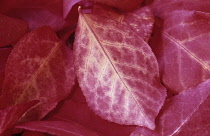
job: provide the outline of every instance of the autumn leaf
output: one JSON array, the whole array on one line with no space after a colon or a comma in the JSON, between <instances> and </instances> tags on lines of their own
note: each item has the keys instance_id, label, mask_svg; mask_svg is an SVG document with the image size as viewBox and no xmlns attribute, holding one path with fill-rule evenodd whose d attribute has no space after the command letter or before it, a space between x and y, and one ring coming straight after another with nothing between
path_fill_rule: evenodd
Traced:
<instances>
[{"instance_id":1,"label":"autumn leaf","mask_svg":"<svg viewBox=\"0 0 210 136\"><path fill-rule=\"evenodd\" d=\"M163 28L158 30L154 33L154 37L152 40L151 45L155 54L156 54L159 64L161 77L164 85L171 91L175 93L178 93L188 88L198 84L204 81L210 77L210 65L209 61L210 57L210 47L208 43L210 42L209 33L210 29L209 24L210 18L210 14L202 12L196 11L189 11L181 10L172 12L168 18L164 20Z\"/></svg>"},{"instance_id":2,"label":"autumn leaf","mask_svg":"<svg viewBox=\"0 0 210 136\"><path fill-rule=\"evenodd\" d=\"M39 105L33 109L26 115L28 120L40 119L56 106L57 103L63 99L68 96L75 81L75 77L74 73L72 53L57 37L51 28L45 26L31 32L22 38L17 44L9 56L6 68L4 84L3 85L3 91L0 97L0 109L1 109L17 104L33 100L40 100Z\"/></svg>"},{"instance_id":3,"label":"autumn leaf","mask_svg":"<svg viewBox=\"0 0 210 136\"><path fill-rule=\"evenodd\" d=\"M92 14L80 14L74 46L75 64L75 68L79 83L85 96L89 106L101 117L112 122L121 124L145 126L151 129L155 129L154 120L160 109L165 99L165 89L159 82L159 73L156 59L150 48L143 39L124 25L119 23L114 20L102 17Z\"/></svg>"},{"instance_id":4,"label":"autumn leaf","mask_svg":"<svg viewBox=\"0 0 210 136\"><path fill-rule=\"evenodd\" d=\"M151 131L147 129L139 127L136 132L133 132L132 136L146 135L147 136L183 136L187 135L194 136L200 135L201 136L206 136L210 134L210 128L209 123L210 115L209 117L210 97L210 80L208 80L196 86L191 88L190 88L175 96L167 100L165 106L164 104L163 110L157 119L157 126L155 130Z\"/></svg>"}]
</instances>

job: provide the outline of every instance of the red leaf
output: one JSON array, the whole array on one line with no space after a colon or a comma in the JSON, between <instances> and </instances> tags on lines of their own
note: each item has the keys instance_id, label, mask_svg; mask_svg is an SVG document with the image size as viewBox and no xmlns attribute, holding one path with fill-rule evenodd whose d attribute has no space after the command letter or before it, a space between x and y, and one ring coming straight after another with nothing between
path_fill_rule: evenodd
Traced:
<instances>
[{"instance_id":1,"label":"red leaf","mask_svg":"<svg viewBox=\"0 0 210 136\"><path fill-rule=\"evenodd\" d=\"M195 10L205 12L210 12L210 2L207 0L203 0L202 2L199 0L155 0L152 6L155 16L157 16L161 18L164 18L168 16L172 11L179 10Z\"/></svg>"},{"instance_id":2,"label":"red leaf","mask_svg":"<svg viewBox=\"0 0 210 136\"><path fill-rule=\"evenodd\" d=\"M144 1L142 0L122 0L124 1L120 0L89 0L89 1L101 3L109 6L117 8L123 11L130 11L136 9L140 7L142 2Z\"/></svg>"},{"instance_id":3,"label":"red leaf","mask_svg":"<svg viewBox=\"0 0 210 136\"><path fill-rule=\"evenodd\" d=\"M21 18L25 21L28 22L30 30L32 30L40 27L45 25L49 26L53 28L53 30L57 31L64 27L64 23L65 25L65 21L62 16L63 15L59 15L59 16L45 9L18 9L14 11L13 11L10 13L8 13L9 15L14 16Z\"/></svg>"},{"instance_id":4,"label":"red leaf","mask_svg":"<svg viewBox=\"0 0 210 136\"><path fill-rule=\"evenodd\" d=\"M82 89L89 106L99 115L103 118L107 120L121 124L145 126L151 129L155 129L154 120L160 109L165 99L165 90L159 82L159 75L157 61L149 46L144 42L142 38L125 26L113 20L102 17L92 14L84 14L80 13L74 48L75 62L75 66L78 79L80 86Z\"/></svg>"},{"instance_id":5,"label":"red leaf","mask_svg":"<svg viewBox=\"0 0 210 136\"><path fill-rule=\"evenodd\" d=\"M18 105L17 105L7 108L3 110L0 110L0 135L3 135L5 132L6 129L9 133L9 129L22 117L24 113L30 109L32 107L38 103L38 101L33 101L31 102L26 103Z\"/></svg>"},{"instance_id":6,"label":"red leaf","mask_svg":"<svg viewBox=\"0 0 210 136\"><path fill-rule=\"evenodd\" d=\"M5 68L7 60L8 57L12 49L13 48L0 48L0 95L2 91L2 87L5 75Z\"/></svg>"},{"instance_id":7,"label":"red leaf","mask_svg":"<svg viewBox=\"0 0 210 136\"><path fill-rule=\"evenodd\" d=\"M34 131L26 131L21 135L24 136L48 136L43 133Z\"/></svg>"},{"instance_id":8,"label":"red leaf","mask_svg":"<svg viewBox=\"0 0 210 136\"><path fill-rule=\"evenodd\" d=\"M130 134L133 130L134 132L135 126L129 126L121 125L104 120L95 114L88 106L85 100L85 98L83 94L82 93L80 88L78 88L73 95L74 96L70 99L65 101L60 107L53 111L53 115L52 113L47 119L48 120L59 121L63 121L76 122L81 125L84 126L93 131L99 132L101 136L126 136L130 135Z\"/></svg>"},{"instance_id":9,"label":"red leaf","mask_svg":"<svg viewBox=\"0 0 210 136\"><path fill-rule=\"evenodd\" d=\"M17 0L19 1L13 0L1 0L0 5L0 10L2 7L2 12L7 15L20 18L27 22L28 22L30 30L31 29L35 29L44 25L47 25L51 27L56 31L62 28L65 23L65 21L63 18L63 5L62 0L51 0L49 3L49 0L35 0L37 1L29 0Z\"/></svg>"},{"instance_id":10,"label":"red leaf","mask_svg":"<svg viewBox=\"0 0 210 136\"><path fill-rule=\"evenodd\" d=\"M69 95L71 89L75 82L75 76L74 74L72 52L60 41L52 30L48 27L42 27L31 32L22 38L17 44L9 56L8 61L6 68L5 81L3 85L3 92L0 98L0 107L1 109L12 105L36 99L40 100L40 105L27 114L29 120L38 119L42 118L44 116L51 110L55 107L57 103Z\"/></svg>"},{"instance_id":11,"label":"red leaf","mask_svg":"<svg viewBox=\"0 0 210 136\"><path fill-rule=\"evenodd\" d=\"M210 42L209 34L210 28L209 24L210 18L210 14L202 12L194 11L188 11L182 10L180 11L175 11L171 13L169 17L165 20L163 25L163 29L159 29L155 34L155 36L152 41L151 45L158 59L160 70L161 75L163 83L168 89L176 93L178 93L190 87L198 84L204 81L210 77L210 65L209 61L210 57L210 47L208 43Z\"/></svg>"},{"instance_id":12,"label":"red leaf","mask_svg":"<svg viewBox=\"0 0 210 136\"><path fill-rule=\"evenodd\" d=\"M14 44L23 36L25 35L28 30L28 27L27 23L19 19L13 18L0 14L0 47L12 44Z\"/></svg>"},{"instance_id":13,"label":"red leaf","mask_svg":"<svg viewBox=\"0 0 210 136\"><path fill-rule=\"evenodd\" d=\"M210 118L209 113L210 115L210 80L208 80L204 82L195 87L193 87L171 98L166 101L166 105L163 108L163 110L157 120L157 128L153 131L139 127L136 132L135 132L130 136L140 136L138 135L153 136L186 136L188 135L193 136L206 136L210 134L210 121L209 123Z\"/></svg>"},{"instance_id":14,"label":"red leaf","mask_svg":"<svg viewBox=\"0 0 210 136\"><path fill-rule=\"evenodd\" d=\"M134 32L144 39L146 41L148 41L151 34L154 22L154 17L152 12L150 8L148 7L143 7L130 12L125 13L117 11L110 7L95 5L94 4L93 11L94 15L103 16L107 18L115 20L120 23L127 26L128 27Z\"/></svg>"},{"instance_id":15,"label":"red leaf","mask_svg":"<svg viewBox=\"0 0 210 136\"><path fill-rule=\"evenodd\" d=\"M32 121L34 122L29 122L16 126L16 128L22 128L28 130L43 132L58 136L99 136L98 134L87 129L86 128L75 123L66 122L62 121Z\"/></svg>"}]
</instances>

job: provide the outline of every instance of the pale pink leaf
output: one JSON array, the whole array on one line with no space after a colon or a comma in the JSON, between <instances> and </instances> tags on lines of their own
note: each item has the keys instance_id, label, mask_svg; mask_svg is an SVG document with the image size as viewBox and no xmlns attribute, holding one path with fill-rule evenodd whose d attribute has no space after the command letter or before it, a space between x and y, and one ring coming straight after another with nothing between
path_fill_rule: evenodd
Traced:
<instances>
[{"instance_id":1,"label":"pale pink leaf","mask_svg":"<svg viewBox=\"0 0 210 136\"><path fill-rule=\"evenodd\" d=\"M34 122L29 122L16 126L16 128L20 128L28 130L36 131L40 132L44 132L50 134L58 136L100 136L97 133L87 129L84 127L76 123L71 122L59 121L32 121Z\"/></svg>"},{"instance_id":2,"label":"pale pink leaf","mask_svg":"<svg viewBox=\"0 0 210 136\"><path fill-rule=\"evenodd\" d=\"M190 88L183 92L167 100L165 105L164 105L160 115L158 117L156 121L157 125L156 130L152 131L148 129L139 127L136 131L137 132L133 132L131 136L137 136L141 135L148 136L196 136L208 136L210 133L210 121L209 123L210 118L209 113L210 115L210 79L202 83L197 86Z\"/></svg>"},{"instance_id":3,"label":"pale pink leaf","mask_svg":"<svg viewBox=\"0 0 210 136\"><path fill-rule=\"evenodd\" d=\"M99 115L103 118L110 121L121 124L145 126L152 129L155 127L154 122L155 118L159 111L165 99L165 88L159 83L159 74L157 61L149 46L147 44L143 39L125 25L121 24L117 21L92 14L80 14L74 46L75 64L76 71L79 83L85 96L89 106Z\"/></svg>"},{"instance_id":4,"label":"pale pink leaf","mask_svg":"<svg viewBox=\"0 0 210 136\"><path fill-rule=\"evenodd\" d=\"M210 12L210 1L208 0L202 0L202 2L199 0L154 0L154 2L152 4L153 13L157 16L161 18L166 18L172 12L176 10L193 10L205 12Z\"/></svg>"},{"instance_id":5,"label":"pale pink leaf","mask_svg":"<svg viewBox=\"0 0 210 136\"><path fill-rule=\"evenodd\" d=\"M75 82L75 77L73 65L73 55L71 50L66 47L58 38L51 28L47 27L42 27L29 33L20 40L12 51L8 59L5 74L5 80L3 86L3 91L0 97L0 109L16 104L36 99L40 101L39 105L33 109L27 114L24 116L29 116L28 119L30 120L39 119L46 115L49 111L55 108L56 104L63 99L68 96L71 91L71 89Z\"/></svg>"},{"instance_id":6,"label":"pale pink leaf","mask_svg":"<svg viewBox=\"0 0 210 136\"><path fill-rule=\"evenodd\" d=\"M191 11L181 10L172 12L168 18L164 22L163 27L158 29L155 32L150 45L151 45L159 63L160 73L162 80L163 84L171 91L175 93L178 93L190 87L198 84L204 81L210 77L210 61L209 63L210 57L210 27L209 23L210 19L210 13L206 13L197 11Z\"/></svg>"},{"instance_id":7,"label":"pale pink leaf","mask_svg":"<svg viewBox=\"0 0 210 136\"><path fill-rule=\"evenodd\" d=\"M202 83L197 86L190 88L176 96L172 97L166 101L166 103L163 107L161 113L156 120L157 126L154 131L144 128L140 128L140 127L134 132L133 132L131 136L147 135L152 136L183 136L187 135L194 136L200 135L198 136L208 136L210 133L210 121L209 123L210 118L209 113L210 115L210 79Z\"/></svg>"}]
</instances>

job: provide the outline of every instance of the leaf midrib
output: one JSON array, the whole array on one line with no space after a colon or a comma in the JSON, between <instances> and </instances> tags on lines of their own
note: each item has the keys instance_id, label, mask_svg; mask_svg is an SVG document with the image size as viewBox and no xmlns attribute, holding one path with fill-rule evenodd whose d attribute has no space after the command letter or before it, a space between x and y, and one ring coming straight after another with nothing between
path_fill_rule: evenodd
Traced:
<instances>
[{"instance_id":1,"label":"leaf midrib","mask_svg":"<svg viewBox=\"0 0 210 136\"><path fill-rule=\"evenodd\" d=\"M140 109L142 116L146 117L146 115L144 115L143 111L142 112L141 108L143 109L142 106L140 106L138 102L135 97L134 97L132 93L128 88L124 82L122 78L115 67L111 60L109 56L101 44L101 43L97 36L93 30L93 29L89 23L88 19L81 13L80 14L84 19L86 23L90 29L92 33L96 39L96 40L99 44L102 50L106 56L108 58L109 62L118 76L121 81L129 94L132 96L138 107L141 107ZM148 120L146 118L145 120L147 125L150 124Z\"/></svg>"},{"instance_id":2,"label":"leaf midrib","mask_svg":"<svg viewBox=\"0 0 210 136\"><path fill-rule=\"evenodd\" d=\"M24 96L25 93L24 93L29 87L31 85L38 75L42 70L43 68L49 61L58 49L60 47L61 43L62 42L57 42L53 43L56 44L54 48L53 48L49 54L50 55L46 58L45 58L43 62L37 70L33 75L31 79L30 81L29 79L29 81L24 89L16 102L15 101L16 105L19 101L21 101Z\"/></svg>"}]
</instances>

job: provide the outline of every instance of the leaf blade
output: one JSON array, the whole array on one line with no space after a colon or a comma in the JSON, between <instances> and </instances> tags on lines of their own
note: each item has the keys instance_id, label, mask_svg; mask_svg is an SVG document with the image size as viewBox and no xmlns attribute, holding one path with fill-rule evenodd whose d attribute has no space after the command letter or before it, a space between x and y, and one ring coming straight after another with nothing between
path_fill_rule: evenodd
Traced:
<instances>
[{"instance_id":1,"label":"leaf blade","mask_svg":"<svg viewBox=\"0 0 210 136\"><path fill-rule=\"evenodd\" d=\"M168 89L174 93L178 93L190 87L198 84L204 81L210 77L209 57L210 56L206 55L210 53L208 46L209 37L207 33L210 30L208 24L208 20L210 19L210 15L208 13L193 11L178 10L171 13L170 16L164 22L162 30L157 30L155 35L151 43L151 46L156 55L157 56L160 68L160 71L163 83Z\"/></svg>"},{"instance_id":2,"label":"leaf blade","mask_svg":"<svg viewBox=\"0 0 210 136\"><path fill-rule=\"evenodd\" d=\"M30 120L35 119L39 119L46 115L47 113L55 107L58 102L64 98L70 93L71 89L75 82L75 77L74 73L72 57L72 52L64 46L54 33L51 28L47 27L42 27L38 29L33 31L21 39L21 40L13 50L9 57L8 62L6 68L5 81L3 85L3 91L0 97L0 105L1 109L16 104L36 99L40 100L39 106L37 106L35 111L30 111L26 116L30 117L24 117Z\"/></svg>"},{"instance_id":3,"label":"leaf blade","mask_svg":"<svg viewBox=\"0 0 210 136\"><path fill-rule=\"evenodd\" d=\"M76 71L79 83L90 107L100 116L110 121L128 125L144 125L154 130L154 118L162 105L165 97L165 90L158 82L158 69L156 60L149 47L139 36L132 32L123 25L119 25L116 21L102 18L96 15L95 16L91 14L83 15L80 13L79 23L76 38L74 51ZM135 78L137 81L133 80L130 83L130 78L135 77L135 74L140 75L146 79L147 87L142 84L143 80ZM141 93L139 88L146 88L154 93L154 95L150 97L148 92ZM146 104L141 102L140 98L152 105L153 109L147 108ZM150 77L144 76L144 69L147 73L147 68L151 71ZM123 34L127 35L131 35L132 39L138 39L133 42L130 38L125 38ZM143 66L138 62L141 58L146 59ZM134 56L139 53L143 55L139 57ZM95 90L97 94L93 94L91 90ZM126 39L130 44L123 43ZM142 53L147 53L147 57ZM127 54L131 56L126 57ZM133 56L130 54L136 54ZM135 65L131 64L135 62ZM140 115L136 114L140 112ZM148 95L149 99L146 98ZM151 60L149 61L150 56Z\"/></svg>"}]
</instances>

